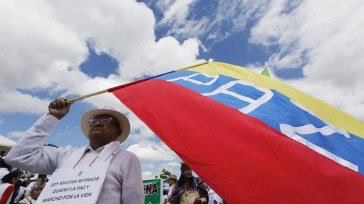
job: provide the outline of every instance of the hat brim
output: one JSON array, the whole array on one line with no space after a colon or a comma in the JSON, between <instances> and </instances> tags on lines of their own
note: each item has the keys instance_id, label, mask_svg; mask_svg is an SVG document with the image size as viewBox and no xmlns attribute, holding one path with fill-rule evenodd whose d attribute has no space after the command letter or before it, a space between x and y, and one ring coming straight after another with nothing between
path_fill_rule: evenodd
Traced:
<instances>
[{"instance_id":1,"label":"hat brim","mask_svg":"<svg viewBox=\"0 0 364 204\"><path fill-rule=\"evenodd\" d=\"M89 135L90 127L88 121L99 115L109 115L113 117L118 120L122 130L121 134L119 135L118 136L117 140L121 142L120 143L124 142L127 138L130 132L130 125L129 121L125 115L117 111L108 109L94 109L84 113L81 119L81 127L83 132L85 136L89 139Z\"/></svg>"},{"instance_id":2,"label":"hat brim","mask_svg":"<svg viewBox=\"0 0 364 204\"><path fill-rule=\"evenodd\" d=\"M170 174L168 180L172 179L177 180L177 175L173 174Z\"/></svg>"}]
</instances>

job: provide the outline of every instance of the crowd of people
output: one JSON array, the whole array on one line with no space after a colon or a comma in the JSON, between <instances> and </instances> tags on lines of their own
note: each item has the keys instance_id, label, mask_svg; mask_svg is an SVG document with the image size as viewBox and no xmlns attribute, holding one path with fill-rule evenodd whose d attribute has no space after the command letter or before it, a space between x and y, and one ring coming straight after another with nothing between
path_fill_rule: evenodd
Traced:
<instances>
[{"instance_id":1,"label":"crowd of people","mask_svg":"<svg viewBox=\"0 0 364 204\"><path fill-rule=\"evenodd\" d=\"M164 197L163 204L225 204L221 197L210 188L199 178L197 178L192 175L192 171L186 164L182 163L181 168L181 175L178 179L175 174L170 174L168 181L169 186ZM1 178L0 191L0 204L35 204L38 197L47 183L48 179L47 175L43 174L39 174L36 179L26 178L21 179L22 171L18 169L13 168L5 162L2 157L0 160L0 174Z\"/></svg>"},{"instance_id":2,"label":"crowd of people","mask_svg":"<svg viewBox=\"0 0 364 204\"><path fill-rule=\"evenodd\" d=\"M0 185L0 204L34 204L45 186L48 180L47 175L43 174L39 174L36 179L29 178L20 178L23 173L20 169L14 168L5 162L4 157L0 157L0 176L1 180Z\"/></svg>"}]
</instances>

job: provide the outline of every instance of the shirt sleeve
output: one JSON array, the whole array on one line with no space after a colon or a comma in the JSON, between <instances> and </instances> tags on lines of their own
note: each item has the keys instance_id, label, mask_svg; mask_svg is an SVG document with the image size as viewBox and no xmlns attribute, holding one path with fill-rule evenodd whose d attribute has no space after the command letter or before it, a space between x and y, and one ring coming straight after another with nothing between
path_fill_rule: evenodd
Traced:
<instances>
[{"instance_id":1,"label":"shirt sleeve","mask_svg":"<svg viewBox=\"0 0 364 204\"><path fill-rule=\"evenodd\" d=\"M20 201L19 202L18 204L26 204L26 202L24 199Z\"/></svg>"},{"instance_id":2,"label":"shirt sleeve","mask_svg":"<svg viewBox=\"0 0 364 204\"><path fill-rule=\"evenodd\" d=\"M141 167L140 162L136 155L130 152L128 162L123 167L124 176L123 174L122 193L122 202L120 203L127 204L144 204L144 198L143 185Z\"/></svg>"},{"instance_id":3,"label":"shirt sleeve","mask_svg":"<svg viewBox=\"0 0 364 204\"><path fill-rule=\"evenodd\" d=\"M53 116L48 114L45 114L28 130L26 132L12 148L7 155L5 159L6 162L14 167L36 173L50 174L54 172L64 160L72 151L72 147L68 146L65 148L57 148L48 146L44 146L44 142L46 138L55 127L58 124L59 120Z\"/></svg>"},{"instance_id":4,"label":"shirt sleeve","mask_svg":"<svg viewBox=\"0 0 364 204\"><path fill-rule=\"evenodd\" d=\"M29 191L29 193L35 184L34 180L33 182L30 183L25 189L25 191Z\"/></svg>"}]
</instances>

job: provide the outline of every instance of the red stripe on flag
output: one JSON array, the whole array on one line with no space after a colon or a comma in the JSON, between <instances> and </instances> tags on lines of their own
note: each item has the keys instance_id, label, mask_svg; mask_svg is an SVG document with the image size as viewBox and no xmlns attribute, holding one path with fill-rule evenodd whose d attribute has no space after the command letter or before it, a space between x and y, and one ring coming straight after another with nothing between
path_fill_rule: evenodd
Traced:
<instances>
[{"instance_id":1,"label":"red stripe on flag","mask_svg":"<svg viewBox=\"0 0 364 204\"><path fill-rule=\"evenodd\" d=\"M210 186L230 204L257 203L364 203L364 177L356 172L342 166L302 145L271 128L259 120L243 114L237 110L219 103L192 90L164 80L154 79L114 91L115 96L128 107L143 121Z\"/></svg>"}]
</instances>

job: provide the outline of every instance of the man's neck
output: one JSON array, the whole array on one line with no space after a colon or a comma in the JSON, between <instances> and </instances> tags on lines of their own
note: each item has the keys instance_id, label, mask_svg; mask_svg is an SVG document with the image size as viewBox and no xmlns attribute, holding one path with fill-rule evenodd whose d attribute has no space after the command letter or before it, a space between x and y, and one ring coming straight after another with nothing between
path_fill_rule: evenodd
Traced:
<instances>
[{"instance_id":1,"label":"man's neck","mask_svg":"<svg viewBox=\"0 0 364 204\"><path fill-rule=\"evenodd\" d=\"M90 141L90 148L91 146L92 150L96 150L99 149L99 148L104 146L112 142L102 142L104 143L98 142L94 142Z\"/></svg>"}]
</instances>

